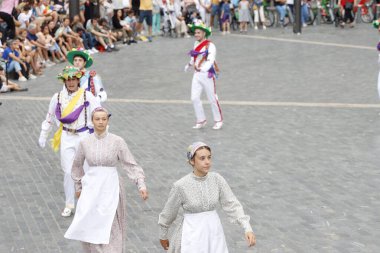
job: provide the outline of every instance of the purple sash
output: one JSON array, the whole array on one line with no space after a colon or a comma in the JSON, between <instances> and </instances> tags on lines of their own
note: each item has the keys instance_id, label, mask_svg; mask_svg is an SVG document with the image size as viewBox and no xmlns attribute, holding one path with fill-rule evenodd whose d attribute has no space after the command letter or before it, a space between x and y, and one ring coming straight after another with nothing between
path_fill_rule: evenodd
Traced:
<instances>
[{"instance_id":1,"label":"purple sash","mask_svg":"<svg viewBox=\"0 0 380 253\"><path fill-rule=\"evenodd\" d=\"M74 122L78 119L81 112L84 108L89 106L89 102L85 100L84 104L79 107L65 117L62 118L61 113L61 103L57 103L56 109L55 112L56 117L61 123L66 124L70 124Z\"/></svg>"}]
</instances>

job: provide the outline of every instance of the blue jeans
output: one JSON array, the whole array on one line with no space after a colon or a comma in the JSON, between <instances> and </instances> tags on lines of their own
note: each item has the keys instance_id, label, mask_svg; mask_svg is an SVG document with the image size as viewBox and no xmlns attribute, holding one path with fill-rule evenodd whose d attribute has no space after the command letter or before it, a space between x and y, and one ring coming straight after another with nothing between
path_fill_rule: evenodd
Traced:
<instances>
[{"instance_id":1,"label":"blue jeans","mask_svg":"<svg viewBox=\"0 0 380 253\"><path fill-rule=\"evenodd\" d=\"M304 24L305 24L309 17L308 8L307 4L303 4L301 7L301 23Z\"/></svg>"},{"instance_id":2,"label":"blue jeans","mask_svg":"<svg viewBox=\"0 0 380 253\"><path fill-rule=\"evenodd\" d=\"M286 5L276 5L276 8L280 16L280 22L283 23L285 18L286 12Z\"/></svg>"},{"instance_id":3,"label":"blue jeans","mask_svg":"<svg viewBox=\"0 0 380 253\"><path fill-rule=\"evenodd\" d=\"M91 33L86 32L82 32L82 36L81 37L83 40L83 42L85 49L92 49L94 46L94 39Z\"/></svg>"},{"instance_id":4,"label":"blue jeans","mask_svg":"<svg viewBox=\"0 0 380 253\"><path fill-rule=\"evenodd\" d=\"M14 71L12 70L16 70L16 72L18 72L22 70L20 63L14 60L12 60L9 64L8 62L7 71L8 73Z\"/></svg>"}]
</instances>

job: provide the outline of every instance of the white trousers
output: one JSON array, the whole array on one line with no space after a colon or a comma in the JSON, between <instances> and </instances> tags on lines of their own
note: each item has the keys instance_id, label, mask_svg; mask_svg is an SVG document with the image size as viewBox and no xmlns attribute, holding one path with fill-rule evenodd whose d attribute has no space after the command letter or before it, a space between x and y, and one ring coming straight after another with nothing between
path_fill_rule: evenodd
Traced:
<instances>
[{"instance_id":1,"label":"white trousers","mask_svg":"<svg viewBox=\"0 0 380 253\"><path fill-rule=\"evenodd\" d=\"M265 7L261 6L259 7L257 8L259 9L255 9L254 12L254 22L257 23L259 22L259 14L260 16L260 20L263 24L265 21L264 8Z\"/></svg>"},{"instance_id":2,"label":"white trousers","mask_svg":"<svg viewBox=\"0 0 380 253\"><path fill-rule=\"evenodd\" d=\"M66 203L66 207L73 209L75 206L75 191L74 182L71 176L71 172L73 163L75 156L77 150L79 145L79 142L88 135L88 131L77 134L73 134L62 131L60 151L61 159L61 166L64 173L64 188ZM86 162L84 166L87 166Z\"/></svg>"},{"instance_id":3,"label":"white trousers","mask_svg":"<svg viewBox=\"0 0 380 253\"><path fill-rule=\"evenodd\" d=\"M191 95L191 99L193 104L196 116L197 122L198 123L204 122L206 119L201 99L201 94L204 88L206 94L209 102L210 102L214 120L215 122L219 122L223 121L223 117L216 92L215 82L215 78L209 78L208 73L200 72L195 72L192 81Z\"/></svg>"}]
</instances>

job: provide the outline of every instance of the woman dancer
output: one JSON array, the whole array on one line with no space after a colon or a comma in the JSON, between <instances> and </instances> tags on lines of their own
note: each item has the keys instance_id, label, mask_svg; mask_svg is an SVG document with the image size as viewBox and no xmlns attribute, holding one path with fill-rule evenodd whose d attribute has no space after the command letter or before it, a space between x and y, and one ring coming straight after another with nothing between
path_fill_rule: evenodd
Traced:
<instances>
[{"instance_id":1,"label":"woman dancer","mask_svg":"<svg viewBox=\"0 0 380 253\"><path fill-rule=\"evenodd\" d=\"M80 142L79 148L76 154L72 170L72 177L75 182L76 194L79 199L77 205L76 212L72 223L65 235L66 238L81 241L85 252L89 253L93 252L104 253L119 253L123 252L123 243L125 240L125 231L126 225L124 188L121 183L116 169L117 164L120 163L121 167L127 171L127 175L137 186L143 200L148 199L148 193L146 189L143 170L136 162L129 150L126 143L122 138L107 131L107 127L109 119L109 114L106 109L100 107L95 109L92 115L92 120L95 132L87 138ZM84 172L83 165L85 160L89 164L90 168Z\"/></svg>"},{"instance_id":2,"label":"woman dancer","mask_svg":"<svg viewBox=\"0 0 380 253\"><path fill-rule=\"evenodd\" d=\"M245 237L249 246L255 245L256 240L249 222L250 217L244 214L243 208L232 192L229 186L223 177L217 173L209 171L211 167L211 148L204 143L197 142L190 145L187 155L190 164L193 168L193 172L175 182L165 206L159 217L160 233L160 242L163 248L169 252L174 253L193 253L197 252L208 253L228 253L228 251L222 226L218 215L215 210L219 202L229 217L230 221L237 223L245 230ZM182 207L184 211L184 218L175 230L170 244L167 237L168 229L176 218L178 211Z\"/></svg>"}]
</instances>

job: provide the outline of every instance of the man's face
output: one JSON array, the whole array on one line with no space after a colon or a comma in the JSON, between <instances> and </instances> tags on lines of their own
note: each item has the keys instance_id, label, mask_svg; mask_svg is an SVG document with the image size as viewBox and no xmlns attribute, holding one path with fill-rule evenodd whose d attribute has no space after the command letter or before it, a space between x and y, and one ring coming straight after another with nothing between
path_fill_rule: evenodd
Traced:
<instances>
[{"instance_id":1,"label":"man's face","mask_svg":"<svg viewBox=\"0 0 380 253\"><path fill-rule=\"evenodd\" d=\"M13 50L17 48L19 46L19 42L20 41L16 40L12 42L11 47Z\"/></svg>"},{"instance_id":2,"label":"man's face","mask_svg":"<svg viewBox=\"0 0 380 253\"><path fill-rule=\"evenodd\" d=\"M66 27L70 25L70 20L69 19L65 19L64 23L62 24Z\"/></svg>"},{"instance_id":3,"label":"man's face","mask_svg":"<svg viewBox=\"0 0 380 253\"><path fill-rule=\"evenodd\" d=\"M68 91L72 93L72 92L76 92L78 90L79 86L79 79L75 77L71 77L73 78L67 78L69 79L65 80L65 85Z\"/></svg>"},{"instance_id":4,"label":"man's face","mask_svg":"<svg viewBox=\"0 0 380 253\"><path fill-rule=\"evenodd\" d=\"M29 30L29 33L35 35L37 31L35 27L34 29Z\"/></svg>"},{"instance_id":5,"label":"man's face","mask_svg":"<svg viewBox=\"0 0 380 253\"><path fill-rule=\"evenodd\" d=\"M83 69L85 65L85 61L82 57L76 56L75 58L74 56L73 63L73 64L76 68Z\"/></svg>"},{"instance_id":6,"label":"man's face","mask_svg":"<svg viewBox=\"0 0 380 253\"><path fill-rule=\"evenodd\" d=\"M204 39L205 37L205 32L203 30L197 29L196 29L194 33L194 36L197 41L200 41Z\"/></svg>"}]
</instances>

